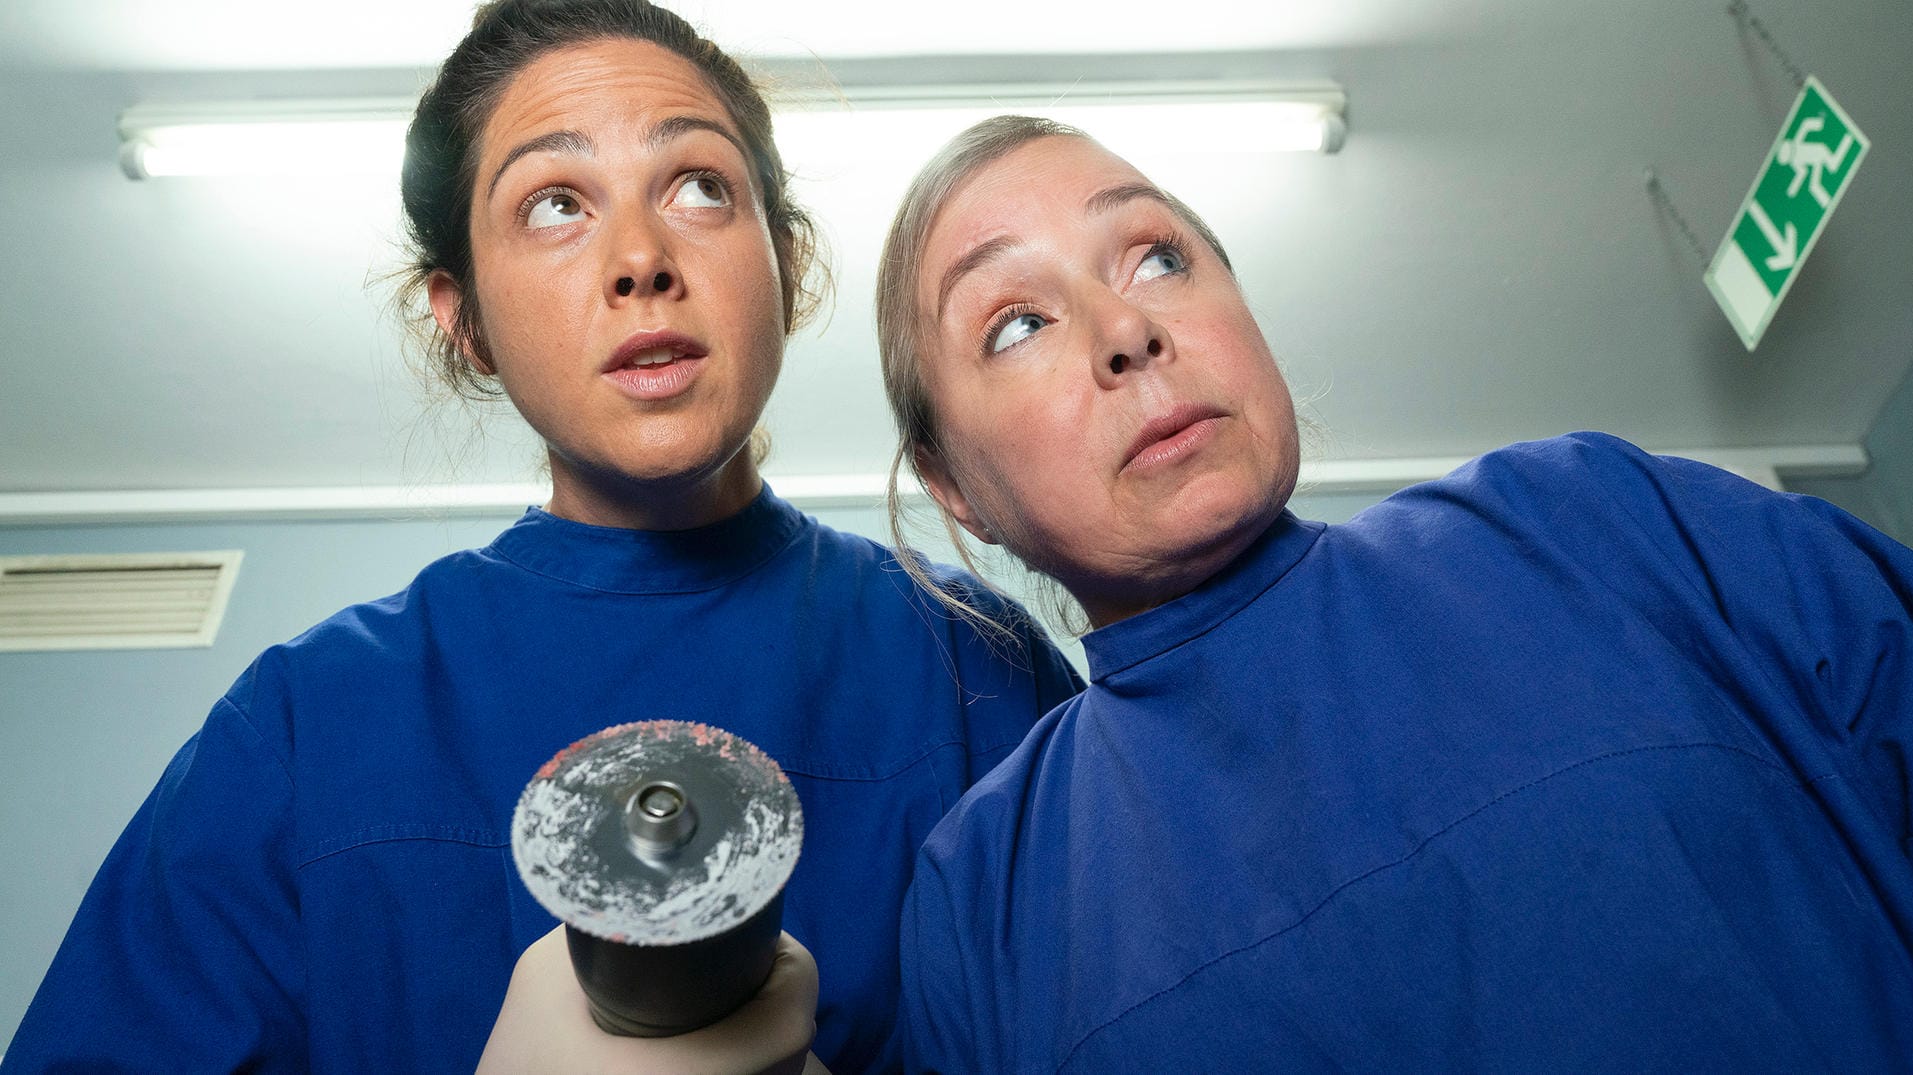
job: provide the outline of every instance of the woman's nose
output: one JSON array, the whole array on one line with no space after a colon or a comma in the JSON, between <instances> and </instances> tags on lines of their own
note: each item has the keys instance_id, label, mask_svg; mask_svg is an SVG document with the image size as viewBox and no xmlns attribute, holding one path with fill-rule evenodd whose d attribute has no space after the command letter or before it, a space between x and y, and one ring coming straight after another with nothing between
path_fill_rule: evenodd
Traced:
<instances>
[{"instance_id":1,"label":"woman's nose","mask_svg":"<svg viewBox=\"0 0 1913 1075\"><path fill-rule=\"evenodd\" d=\"M1161 340L1153 336L1144 344L1141 355L1134 358L1120 351L1109 358L1109 369L1112 375L1120 375L1129 370L1134 369L1141 363L1160 356L1164 347Z\"/></svg>"},{"instance_id":2,"label":"woman's nose","mask_svg":"<svg viewBox=\"0 0 1913 1075\"><path fill-rule=\"evenodd\" d=\"M1104 326L1092 351L1092 364L1097 381L1105 387L1115 388L1128 377L1154 363L1166 360L1173 354L1168 332L1141 310L1115 295L1099 313Z\"/></svg>"},{"instance_id":3,"label":"woman's nose","mask_svg":"<svg viewBox=\"0 0 1913 1075\"><path fill-rule=\"evenodd\" d=\"M660 227L634 225L620 230L613 236L614 247L609 254L605 275L607 300L615 305L657 297L675 298L683 293L684 281L671 256Z\"/></svg>"},{"instance_id":4,"label":"woman's nose","mask_svg":"<svg viewBox=\"0 0 1913 1075\"><path fill-rule=\"evenodd\" d=\"M644 283L648 292L662 294L670 291L678 284L675 275L669 270L659 269ZM613 286L614 293L621 298L628 298L637 293L639 286L638 277L630 275L618 277Z\"/></svg>"}]
</instances>

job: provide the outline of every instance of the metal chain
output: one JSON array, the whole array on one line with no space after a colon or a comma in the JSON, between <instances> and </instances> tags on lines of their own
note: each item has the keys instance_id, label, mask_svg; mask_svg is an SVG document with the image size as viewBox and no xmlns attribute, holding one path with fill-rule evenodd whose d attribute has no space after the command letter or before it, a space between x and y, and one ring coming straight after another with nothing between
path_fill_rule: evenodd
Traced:
<instances>
[{"instance_id":1,"label":"metal chain","mask_svg":"<svg viewBox=\"0 0 1913 1075\"><path fill-rule=\"evenodd\" d=\"M1779 61L1798 89L1806 85L1806 75L1801 69L1778 44L1763 21L1751 13L1744 0L1731 0L1727 7L1727 12L1735 17L1744 27L1755 35Z\"/></svg>"},{"instance_id":2,"label":"metal chain","mask_svg":"<svg viewBox=\"0 0 1913 1075\"><path fill-rule=\"evenodd\" d=\"M1697 259L1704 265L1709 261L1697 235L1684 216L1673 203L1656 172L1650 167L1645 174L1645 182L1650 197L1659 209L1672 219Z\"/></svg>"}]
</instances>

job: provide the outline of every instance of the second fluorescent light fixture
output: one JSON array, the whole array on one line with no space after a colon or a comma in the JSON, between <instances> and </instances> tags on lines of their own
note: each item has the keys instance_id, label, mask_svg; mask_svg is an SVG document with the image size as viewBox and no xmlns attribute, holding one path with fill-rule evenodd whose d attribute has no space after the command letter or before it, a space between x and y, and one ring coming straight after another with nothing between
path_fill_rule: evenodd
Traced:
<instances>
[{"instance_id":1,"label":"second fluorescent light fixture","mask_svg":"<svg viewBox=\"0 0 1913 1075\"><path fill-rule=\"evenodd\" d=\"M1249 152L1336 152L1344 143L1346 96L1338 86L1232 80L1163 82L966 84L844 87L839 91L778 97L779 139L788 158L801 158L812 148L824 153L859 139L859 117L900 113L981 116L1007 112L1032 113L1079 126L1121 153L1132 140L1170 140L1180 148L1222 147ZM180 106L135 105L120 116L121 164L129 178L206 175L282 176L369 173L396 174L403 160L403 135L417 102L403 98L261 101Z\"/></svg>"},{"instance_id":2,"label":"second fluorescent light fixture","mask_svg":"<svg viewBox=\"0 0 1913 1075\"><path fill-rule=\"evenodd\" d=\"M997 83L844 87L841 95L815 94L779 109L783 116L807 113L848 118L882 112L960 114L965 125L992 114L1017 113L1036 115L1081 127L1093 136L1111 142L1172 141L1180 148L1223 147L1250 152L1337 152L1346 141L1346 93L1334 83L1298 83L1248 79L1107 82Z\"/></svg>"}]
</instances>

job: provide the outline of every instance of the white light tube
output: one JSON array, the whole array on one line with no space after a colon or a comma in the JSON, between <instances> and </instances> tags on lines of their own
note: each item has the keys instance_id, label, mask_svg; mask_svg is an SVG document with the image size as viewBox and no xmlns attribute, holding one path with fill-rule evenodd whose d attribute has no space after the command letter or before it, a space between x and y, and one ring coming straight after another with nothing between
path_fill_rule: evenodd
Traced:
<instances>
[{"instance_id":1,"label":"white light tube","mask_svg":"<svg viewBox=\"0 0 1913 1075\"><path fill-rule=\"evenodd\" d=\"M405 98L348 100L269 101L183 106L134 106L120 115L121 167L130 178L215 175L276 176L293 175L396 174L403 159L403 135L416 102Z\"/></svg>"},{"instance_id":2,"label":"white light tube","mask_svg":"<svg viewBox=\"0 0 1913 1075\"><path fill-rule=\"evenodd\" d=\"M1081 127L1122 154L1144 141L1184 148L1225 147L1246 152L1336 152L1343 144L1345 96L1338 87L1241 81L1213 82L846 87L840 93L782 96L778 102L779 140L788 158L813 160L862 155L892 146L883 131L902 125L920 130L930 126L952 134L975 119L1010 111L1038 114ZM166 107L142 105L127 109L120 118L122 168L130 178L203 175L310 175L397 172L403 156L403 134L416 102L400 99L247 102Z\"/></svg>"},{"instance_id":3,"label":"white light tube","mask_svg":"<svg viewBox=\"0 0 1913 1075\"><path fill-rule=\"evenodd\" d=\"M779 131L799 133L808 149L810 138L857 140L865 138L864 124L844 121L889 116L892 128L940 126L951 135L979 119L1008 112L1037 115L1080 127L1119 153L1148 142L1184 149L1225 148L1248 152L1337 152L1346 138L1344 90L1330 83L1302 84L1249 80L1100 83L1085 82L932 86L846 87L841 96L815 95L780 102Z\"/></svg>"}]
</instances>

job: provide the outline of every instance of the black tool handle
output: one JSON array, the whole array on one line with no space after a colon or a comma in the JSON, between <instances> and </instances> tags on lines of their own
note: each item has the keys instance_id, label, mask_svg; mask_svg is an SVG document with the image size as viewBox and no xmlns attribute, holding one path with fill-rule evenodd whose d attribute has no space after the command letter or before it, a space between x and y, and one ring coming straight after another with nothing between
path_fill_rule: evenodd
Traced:
<instances>
[{"instance_id":1,"label":"black tool handle","mask_svg":"<svg viewBox=\"0 0 1913 1075\"><path fill-rule=\"evenodd\" d=\"M638 1037L666 1037L702 1028L732 1013L757 993L769 977L781 928L782 892L755 915L724 933L683 945L643 946L604 940L566 926L567 943L576 975L588 999L594 1022L608 1033Z\"/></svg>"}]
</instances>

